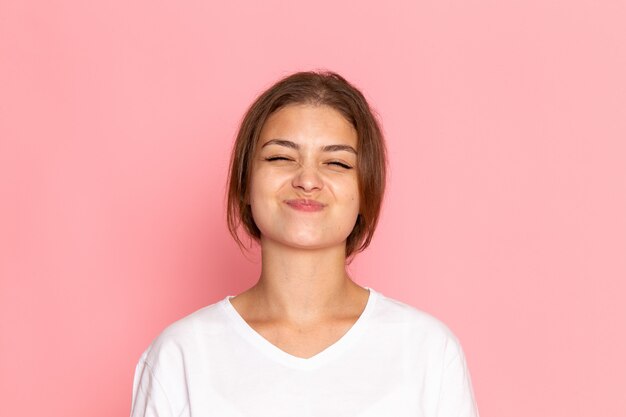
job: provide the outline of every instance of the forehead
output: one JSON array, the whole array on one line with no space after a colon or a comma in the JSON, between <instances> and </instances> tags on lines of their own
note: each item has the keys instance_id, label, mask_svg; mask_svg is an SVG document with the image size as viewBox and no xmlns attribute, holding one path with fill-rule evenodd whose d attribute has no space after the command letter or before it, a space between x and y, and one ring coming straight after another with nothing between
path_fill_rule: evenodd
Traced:
<instances>
[{"instance_id":1,"label":"forehead","mask_svg":"<svg viewBox=\"0 0 626 417\"><path fill-rule=\"evenodd\" d=\"M259 146L273 139L285 139L297 142L305 145L318 143L326 145L331 144L348 144L356 148L358 137L356 130L348 120L337 110L329 106L323 105L296 104L283 107L270 115L263 126L259 139Z\"/></svg>"}]
</instances>

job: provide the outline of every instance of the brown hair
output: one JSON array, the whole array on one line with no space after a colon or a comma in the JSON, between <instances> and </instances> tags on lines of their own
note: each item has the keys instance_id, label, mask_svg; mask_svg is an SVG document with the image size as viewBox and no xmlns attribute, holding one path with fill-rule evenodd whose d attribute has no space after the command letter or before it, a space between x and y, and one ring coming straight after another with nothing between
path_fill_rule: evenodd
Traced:
<instances>
[{"instance_id":1,"label":"brown hair","mask_svg":"<svg viewBox=\"0 0 626 417\"><path fill-rule=\"evenodd\" d=\"M372 110L361 92L335 72L322 71L320 72L298 72L284 78L276 83L260 95L250 107L242 120L232 152L229 173L229 179L227 199L227 221L229 230L239 246L244 247L237 231L241 224L250 237L258 241L261 235L260 231L254 221L248 201L250 174L257 143L263 126L270 115L280 109L291 104L305 104L330 106L341 113L355 128L358 138L357 170L360 198L360 211L355 225L346 242L346 257L364 250L370 243L378 221L384 193L386 173L386 153L382 131Z\"/></svg>"}]
</instances>

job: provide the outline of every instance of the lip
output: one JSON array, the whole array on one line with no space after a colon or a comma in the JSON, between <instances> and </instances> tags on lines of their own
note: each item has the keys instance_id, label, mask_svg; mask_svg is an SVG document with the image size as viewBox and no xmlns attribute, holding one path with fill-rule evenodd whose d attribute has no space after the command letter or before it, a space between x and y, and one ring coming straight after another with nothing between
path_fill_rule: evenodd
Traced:
<instances>
[{"instance_id":1,"label":"lip","mask_svg":"<svg viewBox=\"0 0 626 417\"><path fill-rule=\"evenodd\" d=\"M290 207L296 210L308 212L315 212L323 210L326 205L317 201L313 200L305 199L294 199L290 200L285 200L285 203Z\"/></svg>"}]
</instances>

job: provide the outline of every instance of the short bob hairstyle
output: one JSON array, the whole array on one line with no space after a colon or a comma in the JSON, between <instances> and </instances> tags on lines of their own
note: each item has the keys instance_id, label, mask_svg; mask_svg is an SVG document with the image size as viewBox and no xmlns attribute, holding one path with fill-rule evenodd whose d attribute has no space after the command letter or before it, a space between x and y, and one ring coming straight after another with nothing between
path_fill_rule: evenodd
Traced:
<instances>
[{"instance_id":1,"label":"short bob hairstyle","mask_svg":"<svg viewBox=\"0 0 626 417\"><path fill-rule=\"evenodd\" d=\"M360 200L360 208L356 223L346 242L346 258L365 249L370 243L378 221L384 193L386 174L386 152L383 135L377 119L362 93L342 77L334 72L321 71L319 72L298 72L283 78L261 94L249 108L242 120L232 152L229 171L229 181L227 195L227 220L229 231L240 247L244 248L238 232L241 225L252 239L259 241L262 234L254 221L248 200L251 169L260 133L266 121L271 114L286 106L300 104L319 106L328 106L338 111L353 125L357 133L357 171Z\"/></svg>"}]
</instances>

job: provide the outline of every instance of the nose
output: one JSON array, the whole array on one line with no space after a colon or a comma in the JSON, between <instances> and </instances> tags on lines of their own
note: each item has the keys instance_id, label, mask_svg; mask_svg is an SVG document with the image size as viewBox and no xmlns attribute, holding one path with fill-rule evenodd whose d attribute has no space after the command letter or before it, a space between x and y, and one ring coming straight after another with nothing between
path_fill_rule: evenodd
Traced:
<instances>
[{"instance_id":1,"label":"nose","mask_svg":"<svg viewBox=\"0 0 626 417\"><path fill-rule=\"evenodd\" d=\"M292 183L293 187L301 190L306 192L310 192L318 190L321 190L323 186L323 182L316 168L308 166L301 166L299 170L295 174Z\"/></svg>"}]
</instances>

